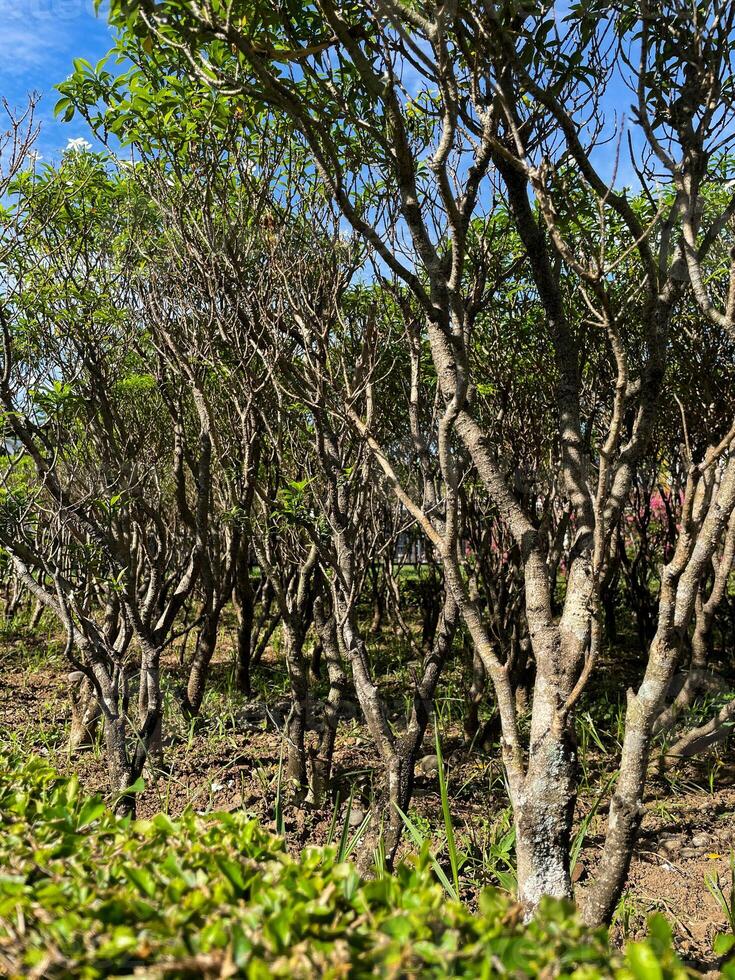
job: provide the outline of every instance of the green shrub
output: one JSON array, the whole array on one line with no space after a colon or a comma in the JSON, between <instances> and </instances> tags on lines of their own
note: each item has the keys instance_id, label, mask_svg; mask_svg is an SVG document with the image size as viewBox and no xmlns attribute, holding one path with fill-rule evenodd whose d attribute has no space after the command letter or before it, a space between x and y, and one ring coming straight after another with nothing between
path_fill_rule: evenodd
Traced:
<instances>
[{"instance_id":1,"label":"green shrub","mask_svg":"<svg viewBox=\"0 0 735 980\"><path fill-rule=\"evenodd\" d=\"M137 822L113 817L100 798L81 794L77 780L62 778L42 759L0 751L0 975L45 977L156 976L179 977L217 976L280 977L571 977L668 978L687 976L671 951L670 935L660 919L646 942L631 945L625 958L609 952L605 932L584 930L567 904L546 902L534 922L524 925L518 909L496 892L485 892L477 915L448 900L424 861L401 866L394 875L363 881L351 864L337 862L333 849L307 849L297 859L286 854L283 843L242 814L184 815L175 822L163 814Z\"/></svg>"}]
</instances>

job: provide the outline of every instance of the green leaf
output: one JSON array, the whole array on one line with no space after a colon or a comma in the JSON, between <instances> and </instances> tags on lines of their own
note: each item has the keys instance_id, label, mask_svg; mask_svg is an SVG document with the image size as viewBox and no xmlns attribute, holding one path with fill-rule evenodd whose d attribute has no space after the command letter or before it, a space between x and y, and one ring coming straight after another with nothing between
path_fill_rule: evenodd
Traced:
<instances>
[{"instance_id":1,"label":"green leaf","mask_svg":"<svg viewBox=\"0 0 735 980\"><path fill-rule=\"evenodd\" d=\"M62 96L56 103L53 110L54 116L56 119L61 113L65 113L68 107L72 105L71 99L66 96Z\"/></svg>"},{"instance_id":2,"label":"green leaf","mask_svg":"<svg viewBox=\"0 0 735 980\"><path fill-rule=\"evenodd\" d=\"M85 801L79 813L77 827L81 829L89 825L102 816L106 809L104 801L98 797L93 797Z\"/></svg>"},{"instance_id":3,"label":"green leaf","mask_svg":"<svg viewBox=\"0 0 735 980\"><path fill-rule=\"evenodd\" d=\"M664 976L663 970L655 953L646 942L635 942L628 946L626 957L632 973L636 980L663 980Z\"/></svg>"},{"instance_id":4,"label":"green leaf","mask_svg":"<svg viewBox=\"0 0 735 980\"><path fill-rule=\"evenodd\" d=\"M720 934L714 939L713 949L716 954L720 956L723 956L729 953L735 946L735 935L731 934Z\"/></svg>"},{"instance_id":5,"label":"green leaf","mask_svg":"<svg viewBox=\"0 0 735 980\"><path fill-rule=\"evenodd\" d=\"M150 871L143 867L125 867L123 870L127 878L145 895L151 899L157 892L155 879Z\"/></svg>"},{"instance_id":6,"label":"green leaf","mask_svg":"<svg viewBox=\"0 0 735 980\"><path fill-rule=\"evenodd\" d=\"M225 857L217 858L217 865L228 880L239 894L245 891L246 885L241 866L237 862Z\"/></svg>"}]
</instances>

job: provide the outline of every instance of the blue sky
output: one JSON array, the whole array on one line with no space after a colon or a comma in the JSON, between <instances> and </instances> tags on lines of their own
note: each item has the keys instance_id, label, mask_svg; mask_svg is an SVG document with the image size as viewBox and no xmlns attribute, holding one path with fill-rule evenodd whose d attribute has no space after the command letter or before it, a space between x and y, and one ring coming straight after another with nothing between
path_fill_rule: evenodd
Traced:
<instances>
[{"instance_id":1,"label":"blue sky","mask_svg":"<svg viewBox=\"0 0 735 980\"><path fill-rule=\"evenodd\" d=\"M53 107L59 97L53 87L70 74L74 57L83 57L94 64L111 46L112 40L103 8L99 16L94 15L93 0L0 0L0 94L14 107L23 105L29 92L34 91L41 95L37 118L41 123L41 133L38 147L44 159L50 162L59 156L68 139L88 135L85 125L76 119L67 125L53 119Z\"/></svg>"}]
</instances>

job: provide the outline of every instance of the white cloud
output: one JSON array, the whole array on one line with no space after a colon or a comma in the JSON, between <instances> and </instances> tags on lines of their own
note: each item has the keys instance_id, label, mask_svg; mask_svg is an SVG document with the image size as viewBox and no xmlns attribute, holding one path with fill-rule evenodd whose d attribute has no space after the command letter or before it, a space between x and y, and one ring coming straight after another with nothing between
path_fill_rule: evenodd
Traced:
<instances>
[{"instance_id":1,"label":"white cloud","mask_svg":"<svg viewBox=\"0 0 735 980\"><path fill-rule=\"evenodd\" d=\"M59 47L52 31L41 29L40 25L31 21L27 26L11 22L3 25L0 35L0 57L6 64L13 63L15 72L24 73L43 67L49 57L54 55Z\"/></svg>"},{"instance_id":2,"label":"white cloud","mask_svg":"<svg viewBox=\"0 0 735 980\"><path fill-rule=\"evenodd\" d=\"M0 63L4 63L0 73L0 78L9 73L11 64L13 76L43 73L50 69L54 73L53 84L64 75L57 78L55 64L62 57L66 68L68 52L68 71L71 65L71 58L85 53L82 46L72 51L78 42L83 40L86 29L97 20L94 15L93 0L0 0Z\"/></svg>"}]
</instances>

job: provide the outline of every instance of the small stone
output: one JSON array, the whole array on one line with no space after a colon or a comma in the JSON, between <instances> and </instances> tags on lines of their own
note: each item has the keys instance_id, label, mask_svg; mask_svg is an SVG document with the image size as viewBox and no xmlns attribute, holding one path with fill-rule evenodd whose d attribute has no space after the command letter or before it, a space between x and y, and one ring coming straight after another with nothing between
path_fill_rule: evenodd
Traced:
<instances>
[{"instance_id":1,"label":"small stone","mask_svg":"<svg viewBox=\"0 0 735 980\"><path fill-rule=\"evenodd\" d=\"M431 754L421 758L417 764L418 771L427 777L431 778L438 775L439 767L439 761L437 755Z\"/></svg>"},{"instance_id":2,"label":"small stone","mask_svg":"<svg viewBox=\"0 0 735 980\"><path fill-rule=\"evenodd\" d=\"M360 826L365 818L365 811L358 807L353 807L350 812L349 817L349 826L354 828Z\"/></svg>"},{"instance_id":3,"label":"small stone","mask_svg":"<svg viewBox=\"0 0 735 980\"><path fill-rule=\"evenodd\" d=\"M575 865L572 874L572 882L576 883L584 877L586 869L583 863L578 861Z\"/></svg>"},{"instance_id":4,"label":"small stone","mask_svg":"<svg viewBox=\"0 0 735 980\"><path fill-rule=\"evenodd\" d=\"M704 832L693 835L691 842L692 847L699 848L704 848L712 850L713 840L712 836Z\"/></svg>"}]
</instances>

